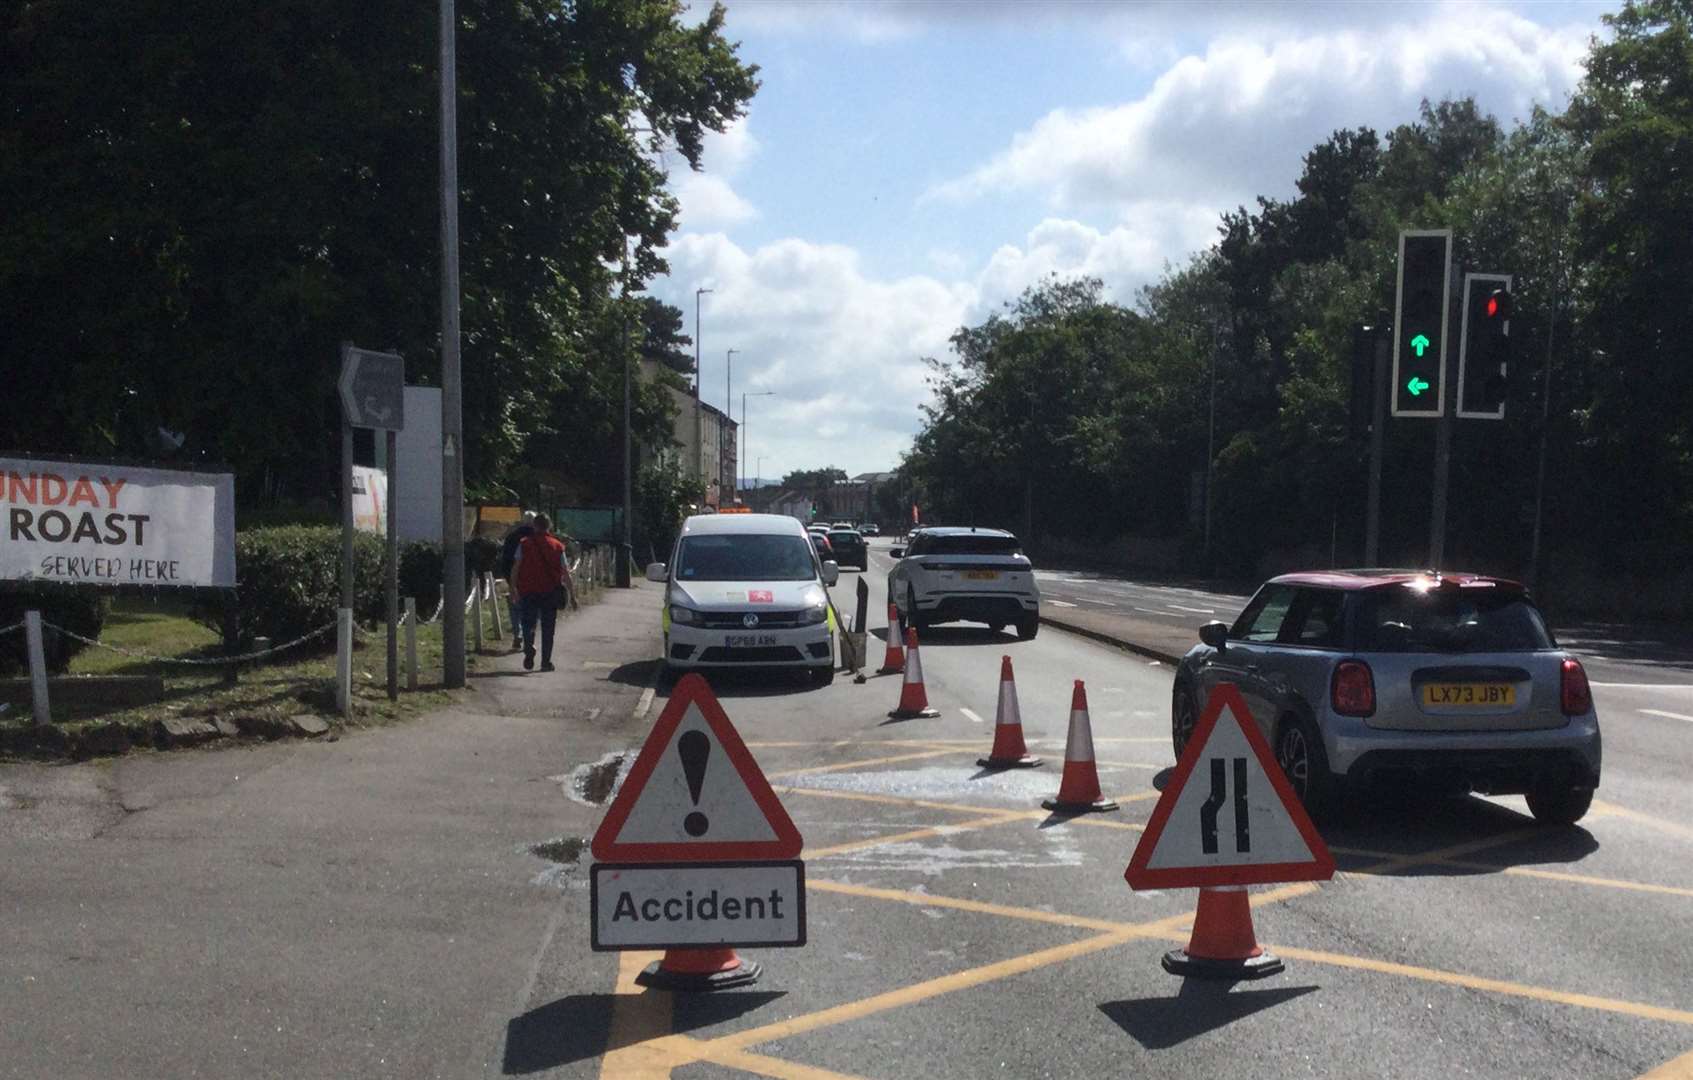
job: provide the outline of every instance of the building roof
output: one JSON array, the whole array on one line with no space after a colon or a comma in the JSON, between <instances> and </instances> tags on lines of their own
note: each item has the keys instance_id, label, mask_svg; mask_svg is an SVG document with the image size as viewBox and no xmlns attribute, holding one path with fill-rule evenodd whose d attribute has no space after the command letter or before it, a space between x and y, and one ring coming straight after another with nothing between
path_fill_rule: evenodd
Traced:
<instances>
[{"instance_id":1,"label":"building roof","mask_svg":"<svg viewBox=\"0 0 1693 1080\"><path fill-rule=\"evenodd\" d=\"M891 472L870 472L862 473L851 478L852 482L858 483L863 482L883 483L890 482L896 477L896 473Z\"/></svg>"}]
</instances>

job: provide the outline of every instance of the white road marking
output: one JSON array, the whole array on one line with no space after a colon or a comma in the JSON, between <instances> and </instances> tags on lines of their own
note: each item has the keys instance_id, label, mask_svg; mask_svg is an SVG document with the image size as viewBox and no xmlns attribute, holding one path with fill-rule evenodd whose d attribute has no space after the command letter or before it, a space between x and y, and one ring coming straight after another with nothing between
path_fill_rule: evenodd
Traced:
<instances>
[{"instance_id":1,"label":"white road marking","mask_svg":"<svg viewBox=\"0 0 1693 1080\"><path fill-rule=\"evenodd\" d=\"M1055 607L1072 608L1077 608L1077 604L1061 600L1053 599L1049 599L1048 603Z\"/></svg>"},{"instance_id":2,"label":"white road marking","mask_svg":"<svg viewBox=\"0 0 1693 1080\"><path fill-rule=\"evenodd\" d=\"M1112 601L1100 600L1085 596L1077 598L1083 601L1103 606L1116 606L1115 602Z\"/></svg>"},{"instance_id":3,"label":"white road marking","mask_svg":"<svg viewBox=\"0 0 1693 1080\"><path fill-rule=\"evenodd\" d=\"M1198 613L1214 614L1216 609L1206 608L1183 607L1185 606L1172 603L1166 606L1177 610Z\"/></svg>"},{"instance_id":4,"label":"white road marking","mask_svg":"<svg viewBox=\"0 0 1693 1080\"><path fill-rule=\"evenodd\" d=\"M1161 661L1155 660L1150 660L1147 662L1147 666L1161 666Z\"/></svg>"},{"instance_id":5,"label":"white road marking","mask_svg":"<svg viewBox=\"0 0 1693 1080\"><path fill-rule=\"evenodd\" d=\"M1594 687L1615 688L1661 690L1693 690L1693 684L1658 684L1591 681L1589 685Z\"/></svg>"},{"instance_id":6,"label":"white road marking","mask_svg":"<svg viewBox=\"0 0 1693 1080\"><path fill-rule=\"evenodd\" d=\"M1693 716L1686 715L1657 709L1642 708L1637 711L1645 714L1689 722L1693 722Z\"/></svg>"},{"instance_id":7,"label":"white road marking","mask_svg":"<svg viewBox=\"0 0 1693 1080\"><path fill-rule=\"evenodd\" d=\"M1139 611L1156 615L1167 618L1174 618L1178 619L1185 618L1185 616L1172 612L1164 611L1135 606L1133 610Z\"/></svg>"},{"instance_id":8,"label":"white road marking","mask_svg":"<svg viewBox=\"0 0 1693 1080\"><path fill-rule=\"evenodd\" d=\"M642 693L632 714L633 719L640 720L648 713L655 696L655 688L648 686Z\"/></svg>"},{"instance_id":9,"label":"white road marking","mask_svg":"<svg viewBox=\"0 0 1693 1080\"><path fill-rule=\"evenodd\" d=\"M961 707L960 711L966 718L975 723L984 723L983 718L970 709Z\"/></svg>"}]
</instances>

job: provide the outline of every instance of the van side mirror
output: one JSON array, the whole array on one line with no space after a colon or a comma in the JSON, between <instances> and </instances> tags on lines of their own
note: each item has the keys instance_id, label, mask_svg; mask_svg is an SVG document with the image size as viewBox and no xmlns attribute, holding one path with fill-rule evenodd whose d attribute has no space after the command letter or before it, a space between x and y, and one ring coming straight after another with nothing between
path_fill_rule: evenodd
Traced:
<instances>
[{"instance_id":1,"label":"van side mirror","mask_svg":"<svg viewBox=\"0 0 1693 1080\"><path fill-rule=\"evenodd\" d=\"M655 562L647 565L645 572L645 576L648 581L661 583L667 580L667 564Z\"/></svg>"},{"instance_id":2,"label":"van side mirror","mask_svg":"<svg viewBox=\"0 0 1693 1080\"><path fill-rule=\"evenodd\" d=\"M1225 648L1228 635L1228 625L1220 621L1211 621L1202 625L1199 630L1199 637L1203 643L1219 651Z\"/></svg>"},{"instance_id":3,"label":"van side mirror","mask_svg":"<svg viewBox=\"0 0 1693 1080\"><path fill-rule=\"evenodd\" d=\"M906 550L904 547L892 547L889 552L890 557L894 559L899 559L903 558Z\"/></svg>"},{"instance_id":4,"label":"van side mirror","mask_svg":"<svg viewBox=\"0 0 1693 1080\"><path fill-rule=\"evenodd\" d=\"M839 581L839 566L834 560L825 560L822 565L822 578L824 585L832 587Z\"/></svg>"}]
</instances>

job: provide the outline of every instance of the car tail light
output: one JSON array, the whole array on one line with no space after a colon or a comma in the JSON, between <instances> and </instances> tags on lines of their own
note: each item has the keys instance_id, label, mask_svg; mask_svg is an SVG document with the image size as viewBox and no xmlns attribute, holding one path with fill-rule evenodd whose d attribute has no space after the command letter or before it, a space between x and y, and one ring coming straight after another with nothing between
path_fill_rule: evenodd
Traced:
<instances>
[{"instance_id":1,"label":"car tail light","mask_svg":"<svg viewBox=\"0 0 1693 1080\"><path fill-rule=\"evenodd\" d=\"M1566 715L1573 716L1585 714L1592 708L1592 699L1588 680L1582 665L1572 657L1562 660L1561 671L1561 710Z\"/></svg>"},{"instance_id":2,"label":"car tail light","mask_svg":"<svg viewBox=\"0 0 1693 1080\"><path fill-rule=\"evenodd\" d=\"M1334 671L1331 688L1331 708L1339 715L1365 717L1372 715L1375 710L1375 695L1371 668L1360 660L1347 660L1341 662Z\"/></svg>"}]
</instances>

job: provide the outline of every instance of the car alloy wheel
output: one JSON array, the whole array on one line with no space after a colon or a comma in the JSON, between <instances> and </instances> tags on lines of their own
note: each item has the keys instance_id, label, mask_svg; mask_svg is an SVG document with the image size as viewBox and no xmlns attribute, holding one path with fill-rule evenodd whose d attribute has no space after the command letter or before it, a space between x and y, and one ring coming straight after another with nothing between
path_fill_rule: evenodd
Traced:
<instances>
[{"instance_id":1,"label":"car alloy wheel","mask_svg":"<svg viewBox=\"0 0 1693 1080\"><path fill-rule=\"evenodd\" d=\"M1175 697L1172 731L1175 755L1179 761L1184 752L1197 723L1197 717L1192 697L1188 691L1177 689Z\"/></svg>"},{"instance_id":2,"label":"car alloy wheel","mask_svg":"<svg viewBox=\"0 0 1693 1080\"><path fill-rule=\"evenodd\" d=\"M1310 748L1304 732L1298 724L1288 723L1283 727L1277 747L1277 760L1287 778L1302 802L1308 801L1310 795L1311 777L1311 757Z\"/></svg>"}]
</instances>

